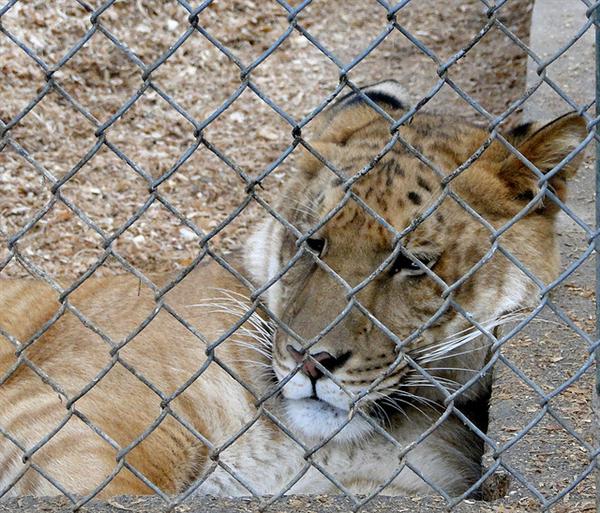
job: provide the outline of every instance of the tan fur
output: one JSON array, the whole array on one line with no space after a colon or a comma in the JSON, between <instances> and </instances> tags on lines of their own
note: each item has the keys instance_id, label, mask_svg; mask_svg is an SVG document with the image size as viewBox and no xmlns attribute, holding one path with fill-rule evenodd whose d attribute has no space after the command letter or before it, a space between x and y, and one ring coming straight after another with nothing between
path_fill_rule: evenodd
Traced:
<instances>
[{"instance_id":1,"label":"tan fur","mask_svg":"<svg viewBox=\"0 0 600 513\"><path fill-rule=\"evenodd\" d=\"M132 367L166 395L174 393L206 360L205 345L165 311L161 311L141 333L119 351L119 360ZM25 353L28 360L38 366L71 398L113 363L108 344L88 329L71 313L65 313L40 340L36 341ZM131 443L160 415L160 398L117 362L100 382L75 403L75 409L123 448ZM57 437L53 438L35 455L34 460L70 489L82 493L98 485L100 475L108 475L116 466L116 450L73 416ZM86 282L68 301L118 345L152 313L155 306L151 292L142 285L138 296L138 281L132 277L116 277ZM15 435L24 446L30 447L66 417L65 399L43 383L26 365L22 365L0 388L0 415L2 427ZM195 438L168 416L157 430L131 452L127 459L149 479L166 492L174 492L194 476L205 462L207 451L199 446ZM171 404L173 410L183 412L199 432L210 433L230 425L237 428L243 417L251 415L249 396L229 377L212 364L204 375ZM165 297L165 301L211 340L216 339L224 328L234 322L230 317L217 314L205 315L205 309L188 307L190 300L195 304L215 294L214 290L198 285L206 279L214 285L226 284L228 289L236 291L236 283L216 265L203 266ZM0 327L24 341L41 325L41 312L54 313L57 303L54 298L36 282L3 282ZM124 469L107 489L108 493L149 493L149 489L129 472ZM52 494L57 492L35 472L30 471L18 484L20 493ZM3 341L0 367L4 373L16 361L7 342ZM226 355L231 359L240 359L250 352L229 344ZM221 403L206 416L199 404L203 401L216 403ZM11 444L2 439L0 455L3 459ZM242 367L240 374L251 383L251 377ZM28 326L32 310L38 323ZM92 460L93 464L86 471L85 462ZM28 422L31 414L36 422Z\"/></svg>"},{"instance_id":2,"label":"tan fur","mask_svg":"<svg viewBox=\"0 0 600 513\"><path fill-rule=\"evenodd\" d=\"M265 416L255 420L259 403L295 432L289 409L294 400L276 395L264 404L257 399L276 383L272 373L301 375L287 347L303 350L303 345L280 329L273 337L272 364L251 333L236 334L208 353L206 348L235 324L241 314L222 310L237 297L250 309L249 291L217 263L201 265L157 302L151 290L130 276L88 280L67 299L64 314L38 339L34 335L61 307L56 291L33 280L0 281L0 328L12 341L0 336L0 428L11 437L0 436L0 494L24 472L8 495L59 493L36 468L56 479L69 492L85 495L99 489L103 495L153 493L135 474L141 475L166 493L178 493L197 481L197 492L230 495L250 494L219 463L242 474L255 492L270 494L285 486L305 466L304 451ZM354 197L348 197L341 180L306 151L283 197L299 201L282 200L276 210L303 233L345 201L344 206L314 235L328 242L319 264L308 251L264 296L267 308L306 342L317 335L353 300L358 303L307 351L351 356L331 374L352 393L359 394L385 371L389 375L345 415L374 415L377 401L416 373L406 361L393 364L400 353L411 357L469 327L469 322L445 301L443 284L426 276L392 275L387 268L350 297L350 293L394 251L394 235L360 206L362 202L401 233L443 193L440 178L399 142L352 189ZM355 493L371 493L407 461L449 493L463 493L477 478L482 443L453 415L405 457L400 448L408 446L442 414L444 396L433 387L414 385L409 390L430 402L406 404L403 412L388 411L388 420L375 420L400 442L395 447L376 431L355 440L335 439L311 457ZM437 209L400 241L411 254L431 262L432 270L447 286L457 281L494 247L489 231L448 196ZM450 183L450 189L497 230L525 207L539 190L535 176L498 141L492 143L475 163ZM389 123L361 101L345 107L344 102L326 112L311 146L348 177L360 171L390 139ZM535 304L539 288L498 250L450 297L476 320L485 323L521 307ZM487 132L459 120L419 114L410 124L399 128L399 135L447 176L471 156L488 137ZM541 282L549 283L558 273L555 221L556 208L547 199L536 203L529 214L499 237L499 245L523 263ZM534 126L512 139L523 155L545 172L562 160L585 137L585 127L578 116L569 115L545 127ZM249 241L245 261L249 275L259 287L299 251L294 236L277 221L269 219ZM488 342L480 336L462 348L464 353L425 366L443 384L450 380L463 385L489 361ZM391 494L428 492L430 487L406 467L385 491ZM300 493L336 492L336 488L313 467L291 490ZM579 157L550 181L559 198L565 199L565 182L579 165ZM395 343L367 314L384 325L402 340L426 323L431 325L398 351ZM468 408L486 389L481 381L456 400L456 406ZM298 436L309 448L317 442L308 424ZM252 426L232 446L214 451L251 422ZM243 327L259 331L261 321L256 315ZM168 312L169 308L194 328L192 332ZM403 112L383 103L382 107L396 118ZM152 277L159 288L172 277ZM242 387L229 373L238 375L251 389ZM22 449L35 452L24 463ZM94 332L95 327L110 338L105 340ZM319 382L336 386L325 376Z\"/></svg>"}]
</instances>

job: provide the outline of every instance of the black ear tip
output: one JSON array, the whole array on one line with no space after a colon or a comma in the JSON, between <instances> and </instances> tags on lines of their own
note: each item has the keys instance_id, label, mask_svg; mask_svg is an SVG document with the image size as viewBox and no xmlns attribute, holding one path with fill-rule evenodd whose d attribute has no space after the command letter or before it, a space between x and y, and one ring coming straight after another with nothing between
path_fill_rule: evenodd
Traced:
<instances>
[{"instance_id":1,"label":"black ear tip","mask_svg":"<svg viewBox=\"0 0 600 513\"><path fill-rule=\"evenodd\" d=\"M508 133L508 138L514 144L519 144L540 132L559 128L563 130L567 130L579 134L583 139L587 134L587 125L585 119L576 111L570 111L547 122L533 122L531 121L520 124L513 128Z\"/></svg>"},{"instance_id":2,"label":"black ear tip","mask_svg":"<svg viewBox=\"0 0 600 513\"><path fill-rule=\"evenodd\" d=\"M533 122L526 122L521 124L520 124L511 129L509 133L509 137L513 139L521 140L527 137L532 132L534 124Z\"/></svg>"},{"instance_id":3,"label":"black ear tip","mask_svg":"<svg viewBox=\"0 0 600 513\"><path fill-rule=\"evenodd\" d=\"M409 104L408 94L402 85L397 81L393 79L389 79L360 88L361 92L372 101L385 106L388 106L394 109L406 109ZM365 103L365 99L360 95L354 92L352 92L340 99L336 105L340 107L346 107L361 103Z\"/></svg>"},{"instance_id":4,"label":"black ear tip","mask_svg":"<svg viewBox=\"0 0 600 513\"><path fill-rule=\"evenodd\" d=\"M363 88L362 91L375 101L379 101L375 99L377 98L384 103L389 103L392 107L404 109L408 107L409 101L408 93L401 83L393 79L389 79Z\"/></svg>"},{"instance_id":5,"label":"black ear tip","mask_svg":"<svg viewBox=\"0 0 600 513\"><path fill-rule=\"evenodd\" d=\"M401 84L398 80L394 79L385 79L385 80L372 84L369 86L365 87L365 89L369 87L375 87L385 85L391 85L403 88Z\"/></svg>"}]
</instances>

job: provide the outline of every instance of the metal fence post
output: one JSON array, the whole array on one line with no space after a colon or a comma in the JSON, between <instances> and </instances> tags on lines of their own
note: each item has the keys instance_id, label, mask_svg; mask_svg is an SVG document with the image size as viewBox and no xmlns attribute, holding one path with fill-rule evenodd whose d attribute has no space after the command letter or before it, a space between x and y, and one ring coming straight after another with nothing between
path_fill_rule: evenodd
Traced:
<instances>
[{"instance_id":1,"label":"metal fence post","mask_svg":"<svg viewBox=\"0 0 600 513\"><path fill-rule=\"evenodd\" d=\"M599 231L600 227L600 127L596 121L595 130L596 137L595 186L595 208L596 234L594 247L596 252L596 284L595 288L596 304L596 340L600 342L600 303L598 299L600 296L600 235ZM596 117L600 117L600 5L598 5L593 13L595 24L595 43L596 61L595 65L596 73L596 92L595 96L596 104ZM600 345L595 349L596 373L596 381L593 400L593 409L596 421L595 436L596 450L600 449ZM596 509L600 512L600 462L598 456L596 456Z\"/></svg>"}]
</instances>

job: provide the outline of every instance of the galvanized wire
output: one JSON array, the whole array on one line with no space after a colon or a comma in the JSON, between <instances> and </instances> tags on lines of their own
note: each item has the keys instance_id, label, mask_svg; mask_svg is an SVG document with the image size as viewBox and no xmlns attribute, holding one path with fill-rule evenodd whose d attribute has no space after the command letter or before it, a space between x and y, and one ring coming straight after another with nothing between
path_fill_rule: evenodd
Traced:
<instances>
[{"instance_id":1,"label":"galvanized wire","mask_svg":"<svg viewBox=\"0 0 600 513\"><path fill-rule=\"evenodd\" d=\"M312 1L307 0L294 7L283 0L275 0L287 14L288 28L248 66L201 24L199 16L214 0L206 0L196 7L184 0L176 0L187 13L188 26L180 37L153 62L146 64L103 23L102 16L117 0L108 0L95 9L83 0L75 1L89 13L90 28L52 66L2 24L2 18L19 0L9 0L0 10L0 32L43 71L46 83L21 111L10 120L0 121L0 151L13 150L42 176L52 197L22 228L7 237L7 256L0 264L0 272L13 260L59 293L60 308L29 340L19 340L0 327L0 334L13 344L17 360L0 378L0 387L22 366L27 366L65 402L65 412L61 421L32 447L24 447L12 433L0 425L0 434L22 452L23 468L8 487L0 491L0 497L16 484L26 471L34 470L72 501L75 510L99 494L123 468L130 470L171 507L186 501L218 467L236 480L251 496L261 496L253 486L218 456L262 418L267 418L302 449L306 463L275 496L261 499L265 508L286 494L310 469L315 469L349 498L357 511L387 487L404 468L409 468L446 499L450 508L462 503L496 470L505 470L529 490L545 511L575 488L596 468L600 448L589 443L551 406L549 402L593 367L600 343L583 331L548 295L598 250L598 227L590 226L556 196L548 182L594 139L598 140L599 119L591 116L590 105L578 105L547 73L547 68L593 28L600 4L584 0L588 16L576 34L551 56L543 60L499 19L499 13L510 9L510 2L482 0L488 23L454 55L444 60L399 22L397 16L412 0L404 0L394 5L382 0L372 7L385 26L353 60L345 64L302 24L298 16ZM305 444L265 406L267 401L301 370L302 362L266 396L258 396L214 351L239 329L261 307L276 327L310 350L353 311L358 311L400 348L408 346L450 308L470 322L490 343L493 355L481 372L487 371L500 362L509 368L539 396L540 411L504 445L482 432L454 403L479 377L475 376L451 394L422 367L405 354L400 354L394 363L360 394L350 394L330 371L315 360L314 365L345 392L354 406L405 361L445 397L443 414L409 446L403 446L371 418L357 409L334 433L313 447ZM310 340L303 340L259 300L307 252L306 241L349 203L355 204L394 238L395 250L362 282L352 287L338 273L313 254L316 263L345 293L346 306L329 324ZM572 109L578 111L588 123L589 136L551 172L544 174L502 136L498 129L545 83ZM390 139L365 166L350 177L325 158L302 136L303 128L325 110L347 87L389 123ZM450 78L448 71L493 29L501 31L536 64L537 80L500 115L494 116ZM451 88L488 126L489 138L460 166L448 176L400 135L398 128L412 120L444 86ZM252 78L252 73L295 32L339 69L339 82L334 91L301 120L289 115ZM398 144L438 175L443 188L439 198L405 229L399 232L353 191L353 185L366 175ZM392 117L350 80L349 73L392 34L401 34L435 66L439 80L397 120ZM115 144L106 139L106 131L131 110L147 91L154 91L189 124L195 139L172 167L158 178L154 178ZM494 141L501 144L537 176L539 191L523 209L503 227L495 228L453 190L453 181L468 169ZM205 119L196 119L153 79L153 75L192 35L200 35L239 69L239 87ZM401 240L424 222L445 200L453 201L489 232L490 249L459 279L450 285L408 253ZM502 244L500 236L531 212L542 198L555 204L587 235L587 249L550 284L544 284ZM205 138L204 130L245 93L249 90L288 125L292 142L254 178ZM64 89L56 75L90 39L104 37L141 72L139 87L103 124ZM345 193L341 201L303 234L261 196L260 184L298 147L305 148L339 179ZM540 303L508 333L499 337L473 318L454 298L454 292L496 254L505 256L539 287ZM401 339L361 303L357 295L401 253L412 259L441 289L444 302L433 317L408 336ZM200 148L206 148L243 181L247 195L242 203L212 230L206 232L180 212L158 189ZM585 344L590 355L576 373L549 394L501 352L502 346L532 321L545 308L551 309ZM67 104L84 116L97 141L67 174L58 179L11 136L11 132L49 93L57 93ZM169 303L166 294L175 287L201 262L211 258L248 288L252 302L243 316L215 341L208 340ZM107 233L61 191L104 148L111 152L146 183L148 195L143 205L112 234ZM252 203L258 204L297 240L297 250L272 279L256 288L222 256L212 240ZM459 497L451 497L403 457L441 425L452 414L483 440L494 460L482 477ZM200 251L194 260L167 284L160 287L119 253L113 244L155 204L159 204L198 237ZM369 497L355 496L313 457L355 417L360 416L399 451L401 462L388 479ZM121 341L114 340L70 302L70 297L109 258L115 258L123 268L152 291L156 304L152 312ZM165 394L122 355L122 351L160 313L167 314L207 347L207 361L172 394ZM244 387L255 400L257 412L231 439L216 447L170 406L211 365L216 365ZM64 287L19 249L23 238L60 203L100 237L104 251L78 279ZM106 344L111 358L91 382L73 397L26 356L26 350L68 312ZM552 417L586 449L589 463L567 488L549 498L502 457L545 417ZM161 412L133 442L123 448L77 408L77 401L92 389L118 364L161 399ZM179 496L169 496L126 460L127 455L150 435L168 416L209 449L212 465L208 472ZM33 455L52 439L72 417L77 417L117 453L114 471L85 497L76 497L32 460Z\"/></svg>"}]
</instances>

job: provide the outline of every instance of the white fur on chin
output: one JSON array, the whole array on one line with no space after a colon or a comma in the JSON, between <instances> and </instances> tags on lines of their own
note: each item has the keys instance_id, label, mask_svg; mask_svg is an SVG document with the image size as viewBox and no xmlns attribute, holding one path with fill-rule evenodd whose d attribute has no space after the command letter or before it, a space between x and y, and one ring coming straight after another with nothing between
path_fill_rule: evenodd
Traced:
<instances>
[{"instance_id":1,"label":"white fur on chin","mask_svg":"<svg viewBox=\"0 0 600 513\"><path fill-rule=\"evenodd\" d=\"M307 438L321 440L329 437L344 424L347 425L333 438L332 442L345 443L357 442L363 439L373 431L373 427L363 418L356 415L347 423L349 412L338 408L316 399L284 399L287 417L292 431L301 434Z\"/></svg>"}]
</instances>

